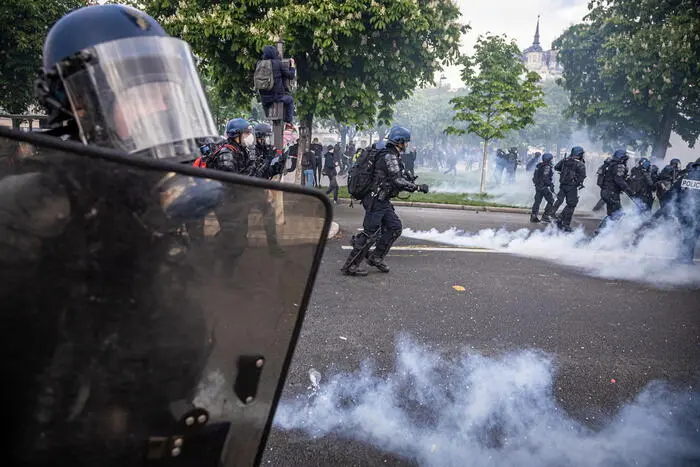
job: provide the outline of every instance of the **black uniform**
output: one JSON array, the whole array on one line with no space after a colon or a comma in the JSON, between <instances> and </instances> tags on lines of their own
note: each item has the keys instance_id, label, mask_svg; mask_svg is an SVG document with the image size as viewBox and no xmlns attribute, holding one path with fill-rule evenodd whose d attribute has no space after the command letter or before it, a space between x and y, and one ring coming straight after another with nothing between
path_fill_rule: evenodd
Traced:
<instances>
[{"instance_id":1,"label":"black uniform","mask_svg":"<svg viewBox=\"0 0 700 467\"><path fill-rule=\"evenodd\" d=\"M268 199L268 192L264 190L248 191L253 198L249 207L259 209L262 215L263 223L266 234L268 245L271 251L280 252L278 241L276 225L276 214L273 206ZM256 142L255 157L250 165L248 172L251 176L268 180L277 174L274 169L279 169L279 165L272 167L271 163L277 153L273 145L261 144Z\"/></svg>"},{"instance_id":2,"label":"black uniform","mask_svg":"<svg viewBox=\"0 0 700 467\"><path fill-rule=\"evenodd\" d=\"M554 207L554 212L566 200L566 205L561 213L559 221L559 226L565 229L569 229L575 208L578 203L578 190L582 185L586 177L585 165L582 161L572 157L559 161L554 168L560 172L560 188L557 201Z\"/></svg>"},{"instance_id":3,"label":"black uniform","mask_svg":"<svg viewBox=\"0 0 700 467\"><path fill-rule=\"evenodd\" d=\"M553 168L551 162L541 162L537 164L533 177L533 182L535 186L535 200L532 209L532 217L535 218L538 214L542 199L544 198L547 202L544 213L544 220L548 220L551 215L554 201L553 194L554 190L553 175Z\"/></svg>"},{"instance_id":4,"label":"black uniform","mask_svg":"<svg viewBox=\"0 0 700 467\"><path fill-rule=\"evenodd\" d=\"M651 171L641 166L632 167L629 181L629 185L634 197L638 198L642 201L648 210L651 210L654 198L654 181Z\"/></svg>"},{"instance_id":5,"label":"black uniform","mask_svg":"<svg viewBox=\"0 0 700 467\"><path fill-rule=\"evenodd\" d=\"M241 256L247 247L248 219L248 213L250 206L258 200L244 199L234 190L230 190L220 206L214 211L218 220L220 230L217 237L224 266L229 273L237 263L236 259ZM207 161L207 168L245 175L250 175L252 165L248 150L234 140L229 138ZM193 239L200 240L204 238L204 222L188 223L188 230ZM250 193L248 190L243 193Z\"/></svg>"},{"instance_id":6,"label":"black uniform","mask_svg":"<svg viewBox=\"0 0 700 467\"><path fill-rule=\"evenodd\" d=\"M363 223L363 232L353 236L352 243L353 249L343 267L344 271L353 266L359 265L364 258L361 253L368 243L376 242L375 252L368 257L369 264L377 266L382 272L388 272L389 268L382 261L397 238L402 234L402 224L394 209L391 198L395 197L402 191L415 192L419 187L406 179L404 173L404 169L399 152L395 146L388 144L385 148L380 150L376 156L376 161L373 180L373 191L361 201L365 211Z\"/></svg>"},{"instance_id":7,"label":"black uniform","mask_svg":"<svg viewBox=\"0 0 700 467\"><path fill-rule=\"evenodd\" d=\"M686 172L683 177L677 180L668 192L666 201L658 211L646 222L642 225L637 233L637 241L642 238L645 232L655 227L660 223L675 220L681 225L682 236L678 258L683 263L694 264L694 254L697 243L700 238L700 157Z\"/></svg>"},{"instance_id":8,"label":"black uniform","mask_svg":"<svg viewBox=\"0 0 700 467\"><path fill-rule=\"evenodd\" d=\"M310 148L314 155L314 175L315 181L314 185L317 187L321 187L321 178L323 167L323 148L321 144L315 143L310 144Z\"/></svg>"},{"instance_id":9,"label":"black uniform","mask_svg":"<svg viewBox=\"0 0 700 467\"><path fill-rule=\"evenodd\" d=\"M683 232L683 238L679 257L681 261L691 264L694 264L694 254L697 243L700 236L700 158L695 163L689 166L682 178L675 183L671 190L671 195L677 205L676 209Z\"/></svg>"},{"instance_id":10,"label":"black uniform","mask_svg":"<svg viewBox=\"0 0 700 467\"><path fill-rule=\"evenodd\" d=\"M270 179L278 173L273 173L271 167L271 163L276 153L275 149L272 145L256 143L255 150L255 156L249 165L248 173L249 175L257 178Z\"/></svg>"},{"instance_id":11,"label":"black uniform","mask_svg":"<svg viewBox=\"0 0 700 467\"><path fill-rule=\"evenodd\" d=\"M667 192L669 192L671 188L681 176L681 168L670 164L661 170L658 176L656 187L657 197L662 208L665 205Z\"/></svg>"},{"instance_id":12,"label":"black uniform","mask_svg":"<svg viewBox=\"0 0 700 467\"><path fill-rule=\"evenodd\" d=\"M607 212L607 216L611 218L617 217L621 209L620 193L624 192L633 197L632 191L627 181L627 168L625 162L621 160L612 159L606 165L603 170L603 180L601 188L601 197L606 204Z\"/></svg>"},{"instance_id":13,"label":"black uniform","mask_svg":"<svg viewBox=\"0 0 700 467\"><path fill-rule=\"evenodd\" d=\"M338 193L339 187L337 181L337 177L338 173L336 167L336 156L335 151L328 151L324 157L324 161L323 172L329 179L329 186L326 195L333 194L333 199L337 204L338 197Z\"/></svg>"}]
</instances>

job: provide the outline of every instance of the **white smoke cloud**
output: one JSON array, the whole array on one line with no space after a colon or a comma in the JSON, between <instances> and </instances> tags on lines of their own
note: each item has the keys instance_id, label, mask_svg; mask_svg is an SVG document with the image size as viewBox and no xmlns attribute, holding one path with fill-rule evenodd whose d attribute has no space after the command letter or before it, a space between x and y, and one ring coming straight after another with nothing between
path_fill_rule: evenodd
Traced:
<instances>
[{"instance_id":1,"label":"white smoke cloud","mask_svg":"<svg viewBox=\"0 0 700 467\"><path fill-rule=\"evenodd\" d=\"M645 218L633 213L629 213L616 222L610 223L594 238L587 237L582 228L567 234L550 226L543 230L522 229L515 231L484 229L473 235L454 228L443 232L435 230L423 231L404 230L403 236L458 246L493 249L528 257L543 259L580 269L592 276L604 278L637 281L663 288L677 286L700 287L700 266L689 264L681 264L676 261L680 246L681 234L677 226L672 223L663 224L638 237L637 232Z\"/></svg>"},{"instance_id":2,"label":"white smoke cloud","mask_svg":"<svg viewBox=\"0 0 700 467\"><path fill-rule=\"evenodd\" d=\"M567 415L557 403L553 393L554 362L551 357L536 351L523 351L493 358L475 354L465 354L450 360L415 343L405 336L398 341L396 366L393 372L385 376L376 375L370 362L364 362L358 372L333 375L319 387L311 398L301 394L280 404L275 419L276 427L301 430L314 438L334 434L372 444L376 447L427 466L518 466L624 466L695 465L700 461L700 399L693 393L674 393L661 383L651 384L601 430L593 430Z\"/></svg>"},{"instance_id":3,"label":"white smoke cloud","mask_svg":"<svg viewBox=\"0 0 700 467\"><path fill-rule=\"evenodd\" d=\"M533 171L528 172L523 169L518 169L514 184L505 183L505 174L501 184L496 185L494 181L494 169L490 169L488 173L487 193L495 197L491 201L512 206L531 207L534 201L534 186L532 181ZM466 172L466 167L458 164L458 175L454 177L445 177L436 182L430 184L430 193L478 193L480 189L479 176L480 172ZM590 211L600 198L600 188L596 186L594 179L586 179L585 189L579 191L579 203L577 209L581 211ZM593 176L589 173L589 177L593 177L597 167L592 168L588 167L589 172L593 171ZM558 188L558 183L555 179L555 184ZM542 202L542 208L546 202Z\"/></svg>"}]
</instances>

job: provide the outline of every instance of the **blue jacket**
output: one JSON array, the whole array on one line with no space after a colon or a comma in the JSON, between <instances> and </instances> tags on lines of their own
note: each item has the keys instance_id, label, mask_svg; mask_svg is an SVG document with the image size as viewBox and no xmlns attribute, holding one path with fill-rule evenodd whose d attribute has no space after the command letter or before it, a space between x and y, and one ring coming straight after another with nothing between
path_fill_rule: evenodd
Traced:
<instances>
[{"instance_id":1,"label":"blue jacket","mask_svg":"<svg viewBox=\"0 0 700 467\"><path fill-rule=\"evenodd\" d=\"M290 67L287 63L282 62L278 51L275 46L268 45L263 48L263 60L267 59L272 60L272 66L274 82L274 86L272 90L266 91L260 90L261 99L263 104L269 104L279 100L280 97L288 92L284 83L284 79L295 79L295 69Z\"/></svg>"}]
</instances>

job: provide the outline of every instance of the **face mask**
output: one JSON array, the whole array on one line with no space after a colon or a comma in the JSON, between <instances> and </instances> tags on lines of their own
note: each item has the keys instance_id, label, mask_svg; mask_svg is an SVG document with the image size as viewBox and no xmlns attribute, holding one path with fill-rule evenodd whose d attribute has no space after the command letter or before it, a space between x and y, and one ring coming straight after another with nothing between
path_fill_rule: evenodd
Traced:
<instances>
[{"instance_id":1,"label":"face mask","mask_svg":"<svg viewBox=\"0 0 700 467\"><path fill-rule=\"evenodd\" d=\"M242 144L245 146L253 146L255 143L255 137L251 134L246 134L242 139Z\"/></svg>"}]
</instances>

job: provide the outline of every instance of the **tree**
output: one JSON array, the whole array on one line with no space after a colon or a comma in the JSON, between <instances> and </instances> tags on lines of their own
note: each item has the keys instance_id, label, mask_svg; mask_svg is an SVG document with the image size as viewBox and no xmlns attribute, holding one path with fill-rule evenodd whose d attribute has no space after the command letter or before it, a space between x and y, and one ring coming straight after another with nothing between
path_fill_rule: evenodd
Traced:
<instances>
[{"instance_id":1,"label":"tree","mask_svg":"<svg viewBox=\"0 0 700 467\"><path fill-rule=\"evenodd\" d=\"M577 122L568 115L567 111L570 104L567 91L552 80L548 80L541 83L544 105L536 110L532 124L518 131L510 131L501 142L502 146L526 146L530 145L542 147L547 151L554 150L557 154L562 146L570 145L572 135L578 126Z\"/></svg>"},{"instance_id":2,"label":"tree","mask_svg":"<svg viewBox=\"0 0 700 467\"><path fill-rule=\"evenodd\" d=\"M581 122L593 127L598 136L609 141L623 141L636 147L652 146L652 159L664 159L668 146L672 130L692 147L700 134L700 86L697 81L700 74L700 13L696 0L593 0L589 5L590 10L583 23L570 27L553 44L559 51L559 59L564 68L562 84L571 95L571 111Z\"/></svg>"},{"instance_id":3,"label":"tree","mask_svg":"<svg viewBox=\"0 0 700 467\"><path fill-rule=\"evenodd\" d=\"M263 46L284 39L285 55L294 57L297 64L298 84L296 95L300 125L300 152L309 146L313 117L330 118L348 124L369 124L377 117L383 121L390 121L393 104L407 97L418 84L432 82L435 72L457 59L460 37L468 28L458 23L459 9L451 0L434 0L429 2L406 0L248 0L235 2L214 0L144 0L146 10L162 23L170 33L186 40L213 71L217 84L235 99L247 100L252 94L252 75Z\"/></svg>"},{"instance_id":4,"label":"tree","mask_svg":"<svg viewBox=\"0 0 700 467\"><path fill-rule=\"evenodd\" d=\"M520 129L532 123L537 108L543 105L542 91L537 84L540 79L539 75L527 71L520 58L521 54L514 41L508 42L505 36L486 35L478 38L473 57L464 57L461 77L469 91L467 95L451 99L456 113L453 120L467 123L466 129L449 126L446 131L453 134L473 133L483 140L483 155L480 191L484 193L488 158L488 143L493 139L502 139L509 131Z\"/></svg>"},{"instance_id":5,"label":"tree","mask_svg":"<svg viewBox=\"0 0 700 467\"><path fill-rule=\"evenodd\" d=\"M42 64L41 58L44 40L50 27L59 19L71 10L86 5L87 0L3 0L0 5L0 61L0 108L11 114L20 114L26 112L36 101L34 93L34 81ZM13 125L18 126L20 122L14 120Z\"/></svg>"},{"instance_id":6,"label":"tree","mask_svg":"<svg viewBox=\"0 0 700 467\"><path fill-rule=\"evenodd\" d=\"M455 97L466 95L465 89L454 90L442 87L427 87L414 92L411 97L398 103L395 107L394 121L411 129L412 133L412 140L417 144L437 144L437 141L445 138L444 129L451 124L455 111L450 101Z\"/></svg>"}]
</instances>

